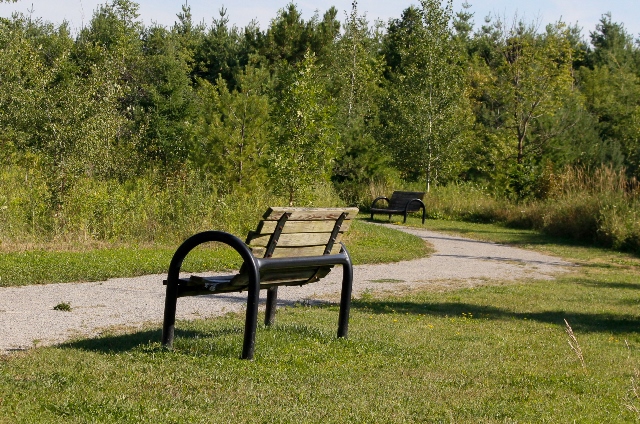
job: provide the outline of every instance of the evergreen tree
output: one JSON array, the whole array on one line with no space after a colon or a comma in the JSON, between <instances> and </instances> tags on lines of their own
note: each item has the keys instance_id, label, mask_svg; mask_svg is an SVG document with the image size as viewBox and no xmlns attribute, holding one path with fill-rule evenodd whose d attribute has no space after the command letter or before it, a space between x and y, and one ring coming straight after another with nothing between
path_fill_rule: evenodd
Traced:
<instances>
[{"instance_id":1,"label":"evergreen tree","mask_svg":"<svg viewBox=\"0 0 640 424\"><path fill-rule=\"evenodd\" d=\"M173 170L185 164L192 143L195 130L194 124L197 114L194 102L195 98L191 84L189 57L185 55L181 45L181 38L178 33L169 31L163 27L153 26L145 32L143 49L144 55L141 61L140 77L139 95L134 109L138 111L132 115L141 125L144 132L144 142L141 146L143 152L150 160L168 170ZM135 116L141 112L143 116Z\"/></svg>"},{"instance_id":2,"label":"evergreen tree","mask_svg":"<svg viewBox=\"0 0 640 424\"><path fill-rule=\"evenodd\" d=\"M200 129L195 146L191 153L191 161L199 168L213 175L223 192L229 192L236 188L248 189L264 182L263 171L269 124L269 100L267 94L270 82L268 70L250 65L238 76L238 88L230 91L221 76L214 86L205 80L200 80L199 95L202 103L201 108L202 113L199 125Z\"/></svg>"},{"instance_id":3,"label":"evergreen tree","mask_svg":"<svg viewBox=\"0 0 640 424\"><path fill-rule=\"evenodd\" d=\"M604 14L596 28L590 35L593 48L587 55L587 66L580 70L581 87L587 99L588 110L597 118L602 149L612 152L604 157L607 162L616 163L614 153L619 152L624 156L624 164L630 173L640 177L640 72L635 58L639 51L638 47L633 45L631 36L627 34L622 25L612 22L610 14Z\"/></svg>"},{"instance_id":4,"label":"evergreen tree","mask_svg":"<svg viewBox=\"0 0 640 424\"><path fill-rule=\"evenodd\" d=\"M350 13L344 26L345 32L339 40L333 57L330 75L328 82L335 97L337 106L335 124L344 152L335 163L332 179L342 190L342 195L354 200L359 187L375 181L383 180L389 172L390 163L374 136L379 129L378 103L382 95L380 86L382 82L383 62L378 55L378 36L373 33L365 16L358 16L357 2L353 1Z\"/></svg>"},{"instance_id":5,"label":"evergreen tree","mask_svg":"<svg viewBox=\"0 0 640 424\"><path fill-rule=\"evenodd\" d=\"M195 53L195 60L197 64L195 75L215 85L220 75L227 84L229 89L232 90L238 87L237 75L241 72L242 68L247 65L253 47L248 43L241 30L234 26L229 27L229 20L226 13L226 9L222 8L218 19L213 19L213 25L204 36Z\"/></svg>"}]
</instances>

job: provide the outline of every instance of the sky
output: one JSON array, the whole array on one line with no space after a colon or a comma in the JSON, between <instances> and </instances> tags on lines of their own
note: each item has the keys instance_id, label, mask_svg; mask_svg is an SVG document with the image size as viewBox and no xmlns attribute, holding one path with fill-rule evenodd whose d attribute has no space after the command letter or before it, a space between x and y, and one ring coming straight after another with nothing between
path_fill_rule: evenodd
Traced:
<instances>
[{"instance_id":1,"label":"sky","mask_svg":"<svg viewBox=\"0 0 640 424\"><path fill-rule=\"evenodd\" d=\"M578 23L583 29L583 35L588 38L589 31L593 31L604 13L611 12L613 21L624 24L626 30L636 38L640 37L640 0L534 0L469 0L476 27L483 24L485 16L490 15L504 17L509 23L516 15L528 22L538 22L541 28L560 19L569 24ZM288 4L289 0L188 0L195 22L202 22L209 25L214 17L218 17L220 8L224 6L231 24L244 27L254 18L262 29L266 28L279 10ZM68 21L72 30L76 31L87 25L98 5L105 3L108 0L18 0L18 3L0 3L0 17L9 17L15 11L58 24L64 20ZM176 20L176 15L186 0L138 0L140 17L147 26L154 22L166 26L171 26ZM403 10L413 4L418 4L419 0L359 0L358 7L360 14L365 13L370 22L380 19L386 22L391 18L399 18ZM339 20L344 20L345 15L351 8L351 0L298 0L294 2L302 13L303 19L309 20L317 9L321 16L329 7L334 6L339 10ZM465 0L453 0L454 11L460 11Z\"/></svg>"}]
</instances>

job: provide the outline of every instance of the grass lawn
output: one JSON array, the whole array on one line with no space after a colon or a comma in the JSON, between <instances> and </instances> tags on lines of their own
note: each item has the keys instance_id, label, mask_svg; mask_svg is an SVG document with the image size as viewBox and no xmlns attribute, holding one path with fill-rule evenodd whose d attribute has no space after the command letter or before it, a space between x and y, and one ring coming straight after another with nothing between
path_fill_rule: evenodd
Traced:
<instances>
[{"instance_id":1,"label":"grass lawn","mask_svg":"<svg viewBox=\"0 0 640 424\"><path fill-rule=\"evenodd\" d=\"M203 422L360 422L364 423L405 422L504 423L527 422L570 423L620 423L640 421L640 309L640 260L632 256L540 237L533 233L487 225L429 221L425 227L522 245L558 254L581 265L554 281L503 282L473 289L415 292L398 296L367 294L353 303L348 341L334 338L339 307L332 305L279 309L275 327L258 329L255 362L238 360L242 342L243 317L235 315L203 321L181 322L178 326L174 352L159 347L159 326L155 324L135 333L114 332L101 338L75 341L60 346L40 348L0 360L0 422ZM564 320L569 323L577 341L572 349ZM576 352L579 347L584 364Z\"/></svg>"},{"instance_id":2,"label":"grass lawn","mask_svg":"<svg viewBox=\"0 0 640 424\"><path fill-rule=\"evenodd\" d=\"M54 246L44 249L21 250L0 252L0 287L84 281L99 281L115 277L128 277L167 272L169 263L173 254L178 246L135 246L123 245L115 247L89 248L79 245L59 250ZM382 227L364 224L359 220L355 220L344 240L355 264L388 262L413 259L427 255L431 252L430 247L419 238ZM189 272L212 271L222 271L239 268L241 261L240 256L232 249L213 244L208 247L198 247L187 257L182 269Z\"/></svg>"}]
</instances>

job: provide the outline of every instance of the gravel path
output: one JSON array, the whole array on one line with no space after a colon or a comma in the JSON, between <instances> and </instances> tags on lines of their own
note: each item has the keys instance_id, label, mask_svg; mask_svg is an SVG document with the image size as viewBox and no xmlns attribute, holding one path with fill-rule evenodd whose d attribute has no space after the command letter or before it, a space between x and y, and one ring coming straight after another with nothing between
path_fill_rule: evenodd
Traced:
<instances>
[{"instance_id":1,"label":"gravel path","mask_svg":"<svg viewBox=\"0 0 640 424\"><path fill-rule=\"evenodd\" d=\"M0 353L27 349L36 345L52 344L83 336L95 336L112 326L124 326L128 328L138 328L148 322L161 324L164 301L164 287L161 282L167 275L150 275L133 278L117 278L102 282L53 284L0 289ZM493 243L477 241L430 231L393 226L425 239L433 245L437 252L428 258L381 265L362 265L354 267L354 296L366 290L407 290L426 285L444 287L467 287L486 283L490 280L516 280L525 278L552 279L556 274L566 271L572 264L553 257L534 252ZM179 319L190 319L214 316L243 309L246 301L246 293L179 298L177 311ZM312 299L338 299L341 282L341 270L339 266L321 282L299 287L281 287L279 291L279 304ZM63 302L70 304L73 310L67 312L54 310L54 306Z\"/></svg>"}]
</instances>

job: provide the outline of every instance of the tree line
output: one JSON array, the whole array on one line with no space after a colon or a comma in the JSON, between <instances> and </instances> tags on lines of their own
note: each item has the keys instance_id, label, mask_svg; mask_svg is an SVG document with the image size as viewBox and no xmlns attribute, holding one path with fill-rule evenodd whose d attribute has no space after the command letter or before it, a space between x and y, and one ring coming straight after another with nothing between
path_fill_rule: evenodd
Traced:
<instances>
[{"instance_id":1,"label":"tree line","mask_svg":"<svg viewBox=\"0 0 640 424\"><path fill-rule=\"evenodd\" d=\"M585 40L579 28L559 21L542 28L524 20L486 17L477 31L469 3L454 12L451 1L423 0L387 22L370 22L355 3L343 18L334 7L305 20L293 2L282 8L264 31L254 22L243 28L230 25L225 9L209 24L194 22L188 5L182 7L173 26L143 25L135 1L112 0L98 7L88 25L73 35L66 23L57 25L24 15L0 18L0 164L36 170L45 182L52 206L59 205L78 182L86 179L109 180L125 186L152 172L174 180L191 171L213 182L218 193L249 192L260 185L280 194L292 204L299 204L300 194L319 182L330 183L346 202L359 202L369 184L415 182L425 189L464 180L477 183L497 194L520 199L545 195L549 174L568 165L594 169L602 165L625 170L630 178L640 174L640 50L638 42L606 13Z\"/></svg>"}]
</instances>

